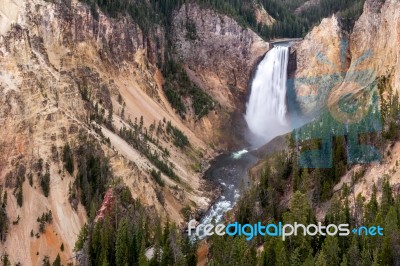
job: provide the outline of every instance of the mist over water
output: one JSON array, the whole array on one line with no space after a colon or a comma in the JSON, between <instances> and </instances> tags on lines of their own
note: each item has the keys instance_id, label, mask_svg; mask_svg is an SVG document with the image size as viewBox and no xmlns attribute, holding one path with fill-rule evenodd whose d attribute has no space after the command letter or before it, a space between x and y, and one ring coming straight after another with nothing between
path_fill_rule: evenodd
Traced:
<instances>
[{"instance_id":1,"label":"mist over water","mask_svg":"<svg viewBox=\"0 0 400 266\"><path fill-rule=\"evenodd\" d=\"M290 131L290 127L287 118L286 83L287 79L287 68L289 56L289 47L283 46L276 46L267 53L264 58L258 66L253 80L251 86L251 93L246 110L245 119L252 134L249 140L254 146L260 146L271 140L276 136L281 135Z\"/></svg>"},{"instance_id":2,"label":"mist over water","mask_svg":"<svg viewBox=\"0 0 400 266\"><path fill-rule=\"evenodd\" d=\"M247 105L245 117L248 127L251 132L248 140L253 146L232 153L219 156L212 164L205 174L206 178L216 181L221 185L222 191L221 195L205 214L200 221L200 225L205 225L211 223L218 223L222 221L225 213L232 209L240 196L240 187L246 188L249 182L248 173L250 167L256 163L257 158L249 152L265 144L277 136L291 131L288 120L288 109L286 97L287 68L289 56L289 48L285 46L277 46L268 52L258 66L251 87L251 94ZM202 229L198 238L202 239L205 237Z\"/></svg>"}]
</instances>

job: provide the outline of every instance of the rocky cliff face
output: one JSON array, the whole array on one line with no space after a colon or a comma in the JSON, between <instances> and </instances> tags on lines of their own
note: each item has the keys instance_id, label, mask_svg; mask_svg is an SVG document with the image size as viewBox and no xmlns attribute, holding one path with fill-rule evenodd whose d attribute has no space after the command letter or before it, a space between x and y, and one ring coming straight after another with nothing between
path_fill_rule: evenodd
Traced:
<instances>
[{"instance_id":1,"label":"rocky cliff face","mask_svg":"<svg viewBox=\"0 0 400 266\"><path fill-rule=\"evenodd\" d=\"M238 107L236 106L242 103L242 96L246 93L250 75L256 63L269 49L269 44L265 42L251 30L242 28L235 20L227 16L219 14L211 10L200 9L197 5L191 4L187 4L182 6L174 17L174 35L178 57L185 65L192 79L205 90L224 107L231 111ZM190 27L192 27L193 34L189 34Z\"/></svg>"},{"instance_id":2,"label":"rocky cliff face","mask_svg":"<svg viewBox=\"0 0 400 266\"><path fill-rule=\"evenodd\" d=\"M386 1L368 0L365 4L363 13L359 20L355 24L353 32L350 37L350 53L353 61L358 63L359 58L366 58L358 65L357 69L372 69L372 77L387 77L394 91L400 92L400 67L399 63L400 53L400 2L388 0ZM389 176L390 183L396 188L400 182L400 174L396 163L399 156L399 143L395 142L384 151L388 156L384 155L381 163L373 165L368 169L362 181L355 186L355 193L362 193L367 199L371 195L373 184L377 185L378 191L382 191L382 179L384 175ZM351 183L351 176L348 175L343 178L343 183ZM382 96L385 100L389 92L385 91ZM340 183L337 188L341 188Z\"/></svg>"},{"instance_id":3,"label":"rocky cliff face","mask_svg":"<svg viewBox=\"0 0 400 266\"><path fill-rule=\"evenodd\" d=\"M163 92L163 78L155 63L163 53L164 39L164 29L158 28L149 36L145 36L137 25L128 17L111 18L99 11L93 13L87 6L75 1L48 2L39 0L29 1L16 1L0 0L0 151L0 183L9 191L7 210L10 222L7 241L0 243L0 249L8 253L12 262L20 262L24 265L38 265L46 254L52 261L59 252L64 265L70 262L74 245L81 227L88 219L84 206L71 198L70 187L75 184L78 169L71 175L64 168L62 159L63 147L67 142L73 149L81 146L83 140L93 142L101 154L109 158L111 171L114 177L121 177L123 182L131 189L132 195L148 208L179 223L184 219L180 209L188 206L193 211L206 208L209 203L209 195L201 189L203 181L199 172L204 166L203 160L211 158L215 152L203 140L214 135L226 114L235 110L239 99L245 92L250 72L258 58L266 52L269 46L252 32L241 27L230 18L190 5L182 7L178 12L174 22L174 31L178 55L186 65L189 76L223 106L200 121L183 121L170 106ZM179 177L179 183L163 174L161 178L166 184L162 187L156 182L149 171L157 168L152 161L124 139L119 132L123 128L132 128L133 121L142 122L146 132L155 132L153 125L160 125L162 133L168 121L188 137L191 147L185 150L173 145L172 137L165 132L160 135L157 142L148 144L151 152L161 154L166 148L169 155L165 159ZM21 165L26 176L32 176L32 186L27 181L22 182L23 206L17 205L15 180ZM53 211L53 224L47 225L44 233L39 234L37 218L49 210ZM50 173L50 194L45 197L41 187L40 162L47 166L41 171ZM186 25L189 17L196 27L195 39L188 39ZM112 119L112 130L94 118L99 115ZM62 243L65 252L58 250Z\"/></svg>"},{"instance_id":4,"label":"rocky cliff face","mask_svg":"<svg viewBox=\"0 0 400 266\"><path fill-rule=\"evenodd\" d=\"M264 7L261 5L255 5L254 10L257 23L261 23L262 25L271 26L277 21L272 17L272 16L268 14Z\"/></svg>"},{"instance_id":5,"label":"rocky cliff face","mask_svg":"<svg viewBox=\"0 0 400 266\"><path fill-rule=\"evenodd\" d=\"M393 81L392 85L399 90L400 72L398 58L399 58L400 28L400 4L396 1L385 1L383 4L382 1L371 0L366 2L363 14L356 23L350 39L350 49L352 58L358 58L367 51L371 51L371 58L365 62L375 70L377 76L393 74Z\"/></svg>"},{"instance_id":6,"label":"rocky cliff face","mask_svg":"<svg viewBox=\"0 0 400 266\"><path fill-rule=\"evenodd\" d=\"M386 1L370 0L365 3L363 14L356 23L350 34L344 31L340 21L335 16L323 20L321 24L313 29L300 44L295 47L297 55L297 68L295 80L295 89L304 114L316 112L327 102L330 89L341 85L343 81L349 78L349 72L365 69L373 70L375 77L392 75L392 85L397 88L399 83L398 64L397 60L399 53L399 4L394 1Z\"/></svg>"},{"instance_id":7,"label":"rocky cliff face","mask_svg":"<svg viewBox=\"0 0 400 266\"><path fill-rule=\"evenodd\" d=\"M183 6L177 11L173 21L173 35L177 59L182 62L189 76L196 84L210 95L218 104L218 112L212 112L209 116L192 126L193 130L204 136L216 147L223 148L230 147L239 141L238 137L241 133L241 128L245 126L241 114L244 110L248 86L252 71L262 57L269 49L269 44L264 41L252 31L244 28L231 18L208 9L201 9L197 4L188 4Z\"/></svg>"},{"instance_id":8,"label":"rocky cliff face","mask_svg":"<svg viewBox=\"0 0 400 266\"><path fill-rule=\"evenodd\" d=\"M296 52L297 68L294 77L294 90L302 112L305 116L313 116L326 104L329 93L334 86L338 85L339 78L345 70L346 62L347 49L340 47L345 37L340 27L338 19L334 17L323 19L320 25L316 27L305 37L303 41L294 45L293 48Z\"/></svg>"},{"instance_id":9,"label":"rocky cliff face","mask_svg":"<svg viewBox=\"0 0 400 266\"><path fill-rule=\"evenodd\" d=\"M118 136L104 129L103 136L88 120L89 113L88 104L81 96L84 89L90 94L90 101L99 103L100 108L107 112L113 105L115 112L114 121L121 124L121 105L116 101L117 95L121 95L126 104L126 117L137 117L142 113L147 125L153 120L162 120L164 116L183 127L172 111L167 109L160 100L162 92L155 79L157 72L146 55L151 49L152 43L145 40L140 30L127 18L114 20L100 13L98 19L94 18L88 8L78 3L67 4L53 4L42 1L19 1L20 9L17 15L9 19L10 25L3 26L5 30L0 38L0 62L1 66L0 83L1 104L0 113L1 128L0 133L1 165L0 172L1 182L9 191L7 211L9 218L9 231L7 241L0 245L1 249L9 253L11 261L31 265L38 265L46 254L53 260L59 252L64 264L72 257L72 250L81 227L87 220L87 215L82 205L69 201L69 187L74 183L76 172L72 175L65 171L61 160L62 148L67 142L73 147L79 146L80 135L86 135L94 141L99 143L101 148L108 156L115 176L123 176L135 197L161 211L171 209L170 213L180 220L178 200L185 193L178 189L175 196L168 192L170 198L165 201L165 207L157 198L158 188L146 172L150 164ZM12 173L21 165L25 167L27 176L32 174L32 186L26 181L22 183L23 205L19 207L13 194L15 182L7 180L17 177ZM36 164L41 160L47 166L50 177L50 192L48 197L44 197ZM54 223L46 227L45 233L39 233L37 218L51 209ZM198 191L198 176L189 171L183 175L194 179L192 186ZM195 136L190 135L199 149L204 145ZM111 145L102 144L107 136L111 141ZM192 194L200 204L202 196ZM6 1L1 8L11 8ZM60 253L61 243L65 251Z\"/></svg>"},{"instance_id":10,"label":"rocky cliff face","mask_svg":"<svg viewBox=\"0 0 400 266\"><path fill-rule=\"evenodd\" d=\"M295 76L295 89L299 103L304 114L315 114L324 106L329 105L337 100L336 94L344 95L348 93L355 94L363 91L363 88L373 85L377 78L386 77L394 90L399 92L400 86L399 60L400 26L400 3L396 1L390 1L366 0L362 16L357 20L351 33L342 30L341 23L334 17L324 20L307 35L303 42L295 46L297 57L297 70ZM389 149L392 155L383 154L382 162L378 164L372 164L368 166L362 179L355 187L355 194L360 193L367 198L371 195L372 187L375 183L381 190L382 176L386 174L390 176L390 182L397 187L400 182L400 174L397 169L396 163L398 156L399 148L397 142L385 150L385 154ZM335 187L335 191L339 190L344 183L351 183L353 171L357 172L361 166L355 166L343 177L341 182ZM382 96L385 100L389 93L384 90ZM352 81L362 82L363 86L359 86Z\"/></svg>"}]
</instances>

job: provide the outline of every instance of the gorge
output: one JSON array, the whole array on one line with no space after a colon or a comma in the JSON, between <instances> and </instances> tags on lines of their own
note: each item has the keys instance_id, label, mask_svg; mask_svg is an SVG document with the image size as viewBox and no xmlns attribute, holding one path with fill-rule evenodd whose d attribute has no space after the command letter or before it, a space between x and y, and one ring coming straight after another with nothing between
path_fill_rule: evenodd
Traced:
<instances>
[{"instance_id":1,"label":"gorge","mask_svg":"<svg viewBox=\"0 0 400 266\"><path fill-rule=\"evenodd\" d=\"M271 0L242 1L230 0L126 0L114 1L92 0L0 0L0 251L4 265L62 265L206 265L361 265L374 261L375 265L394 265L400 262L398 224L400 205L400 148L399 83L400 2L396 1L370 0L341 1ZM285 242L258 237L249 242L242 238L211 237L195 243L189 242L183 229L191 218L203 223L237 220L242 223L251 223L276 221L314 223L382 224L391 231L382 238L293 238ZM348 130L332 135L332 128L318 117L320 110L331 111L332 91L351 93L355 102L367 86L373 88L380 100L372 110L382 126L353 135L353 142L377 147L381 157L379 162L353 163L348 153ZM330 155L323 158L332 161L331 168L302 167L298 156L307 150L319 149L319 131L327 132ZM288 132L302 125L301 115L319 125L313 138L306 134L301 144ZM288 37L299 37L289 48L283 41Z\"/></svg>"},{"instance_id":2,"label":"gorge","mask_svg":"<svg viewBox=\"0 0 400 266\"><path fill-rule=\"evenodd\" d=\"M205 178L219 183L221 187L221 195L205 214L200 221L200 226L212 223L216 224L221 222L225 213L232 209L240 196L240 192L244 192L250 183L249 172L250 168L258 161L256 156L248 152L255 150L264 145L277 136L281 135L290 131L290 127L288 119L287 97L286 93L287 67L289 58L290 40L284 43L280 43L267 52L256 68L254 77L251 82L250 95L246 108L246 112L244 116L247 123L249 133L248 136L249 146L239 151L218 156L212 163L211 167L205 172ZM204 238L202 234L198 238L200 239Z\"/></svg>"}]
</instances>

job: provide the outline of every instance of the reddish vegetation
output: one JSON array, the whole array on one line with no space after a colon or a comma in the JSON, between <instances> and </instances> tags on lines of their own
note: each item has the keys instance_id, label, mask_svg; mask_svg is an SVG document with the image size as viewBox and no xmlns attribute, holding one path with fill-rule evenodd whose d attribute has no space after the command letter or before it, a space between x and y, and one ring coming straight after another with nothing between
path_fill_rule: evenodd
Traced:
<instances>
[{"instance_id":1,"label":"reddish vegetation","mask_svg":"<svg viewBox=\"0 0 400 266\"><path fill-rule=\"evenodd\" d=\"M114 199L114 197L112 188L109 188L106 193L101 207L97 212L95 220L96 223L99 219L103 219L104 218L106 213L111 211L113 207L115 197Z\"/></svg>"}]
</instances>

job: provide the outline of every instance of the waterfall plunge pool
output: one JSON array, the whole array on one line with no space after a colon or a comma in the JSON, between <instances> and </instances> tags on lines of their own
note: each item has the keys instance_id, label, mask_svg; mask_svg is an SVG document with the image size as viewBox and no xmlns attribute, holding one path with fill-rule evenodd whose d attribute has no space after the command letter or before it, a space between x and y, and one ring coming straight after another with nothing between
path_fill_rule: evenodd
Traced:
<instances>
[{"instance_id":1,"label":"waterfall plunge pool","mask_svg":"<svg viewBox=\"0 0 400 266\"><path fill-rule=\"evenodd\" d=\"M256 73L252 81L250 98L246 106L246 113L244 116L248 126L249 132L247 141L251 144L251 150L254 150L266 144L277 136L285 134L291 130L288 120L288 112L286 94L287 68L289 57L289 45L285 43L276 46L267 53L257 67ZM229 154L223 154L214 159L210 167L205 173L205 178L219 183L221 190L221 194L200 220L201 225L222 223L225 213L233 208L239 198L241 193L249 186L250 181L248 174L250 169L259 159L246 148ZM203 240L204 236L200 229L200 235L196 237Z\"/></svg>"}]
</instances>

